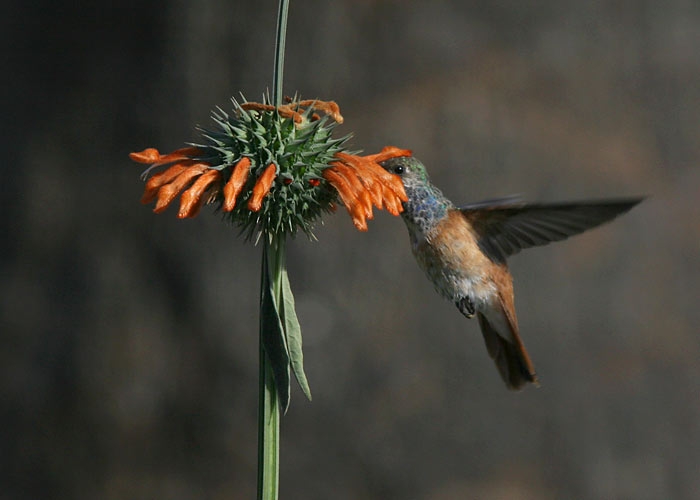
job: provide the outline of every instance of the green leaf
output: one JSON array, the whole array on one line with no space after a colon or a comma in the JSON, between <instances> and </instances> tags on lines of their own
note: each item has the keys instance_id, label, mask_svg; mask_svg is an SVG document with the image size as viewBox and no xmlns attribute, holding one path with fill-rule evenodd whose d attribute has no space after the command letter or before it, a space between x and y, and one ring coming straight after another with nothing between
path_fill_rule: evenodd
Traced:
<instances>
[{"instance_id":1,"label":"green leaf","mask_svg":"<svg viewBox=\"0 0 700 500\"><path fill-rule=\"evenodd\" d=\"M281 410L284 414L289 407L290 395L290 364L289 353L287 348L284 330L274 298L273 281L270 276L270 267L268 262L263 271L266 275L263 281L263 291L261 299L261 331L263 347L268 357L277 388Z\"/></svg>"},{"instance_id":2,"label":"green leaf","mask_svg":"<svg viewBox=\"0 0 700 500\"><path fill-rule=\"evenodd\" d=\"M301 328L295 310L295 304L293 295L290 285L286 268L282 268L282 285L281 292L282 296L281 305L282 318L283 318L290 361L292 369L299 385L306 397L311 401L312 399L310 388L303 367L303 357Z\"/></svg>"}]
</instances>

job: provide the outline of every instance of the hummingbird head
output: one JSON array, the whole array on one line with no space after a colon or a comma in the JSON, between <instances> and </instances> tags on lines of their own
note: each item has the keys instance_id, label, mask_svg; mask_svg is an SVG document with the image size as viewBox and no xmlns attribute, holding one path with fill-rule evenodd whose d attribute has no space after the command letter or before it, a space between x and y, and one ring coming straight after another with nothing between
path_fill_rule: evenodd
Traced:
<instances>
[{"instance_id":1,"label":"hummingbird head","mask_svg":"<svg viewBox=\"0 0 700 500\"><path fill-rule=\"evenodd\" d=\"M419 186L429 184L428 174L425 168L421 162L412 156L405 156L401 157L395 157L380 163L381 166L390 173L397 175L401 178L408 196L411 197L410 191Z\"/></svg>"},{"instance_id":2,"label":"hummingbird head","mask_svg":"<svg viewBox=\"0 0 700 500\"><path fill-rule=\"evenodd\" d=\"M444 216L452 205L437 188L430 183L427 171L423 164L412 156L391 158L379 164L390 173L399 176L402 182L409 201L403 203L404 212L402 212L402 216L408 225L409 231L414 230L426 231Z\"/></svg>"}]
</instances>

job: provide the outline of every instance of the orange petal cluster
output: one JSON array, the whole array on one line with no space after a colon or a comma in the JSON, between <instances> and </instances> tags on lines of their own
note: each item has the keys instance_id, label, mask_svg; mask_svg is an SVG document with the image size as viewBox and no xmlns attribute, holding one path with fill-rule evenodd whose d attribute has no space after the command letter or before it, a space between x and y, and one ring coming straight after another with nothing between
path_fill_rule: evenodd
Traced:
<instances>
[{"instance_id":1,"label":"orange petal cluster","mask_svg":"<svg viewBox=\"0 0 700 500\"><path fill-rule=\"evenodd\" d=\"M155 213L163 212L182 191L182 195L178 217L183 218L195 217L204 203L214 198L220 189L220 172L209 168L208 164L192 158L201 154L200 149L193 147L179 149L169 154L161 155L157 149L151 148L129 154L132 160L139 163L150 164L152 168L166 165L170 165L167 169L148 178L141 202L147 204L156 199Z\"/></svg>"},{"instance_id":2,"label":"orange petal cluster","mask_svg":"<svg viewBox=\"0 0 700 500\"><path fill-rule=\"evenodd\" d=\"M202 151L195 147L188 147L163 155L157 149L151 148L129 154L133 161L154 167L167 166L165 170L149 177L141 201L146 204L156 201L154 212L161 213L181 194L178 218L195 217L205 203L209 203L221 195L223 212L232 211L251 173L251 160L247 157L241 158L232 168L231 176L224 185L220 171L195 158L202 155ZM373 218L373 206L389 211L393 216L402 213L402 204L407 198L400 178L384 170L378 163L394 157L411 156L411 151L389 146L377 154L362 156L339 152L334 155L335 160L322 173L323 178L337 191L342 202L348 211L356 228L362 231L367 231L367 220ZM255 182L246 207L255 213L261 209L264 197L268 194L277 175L277 165L270 163ZM308 182L313 186L318 186L319 179L312 179Z\"/></svg>"},{"instance_id":3,"label":"orange petal cluster","mask_svg":"<svg viewBox=\"0 0 700 500\"><path fill-rule=\"evenodd\" d=\"M367 231L367 219L373 219L372 204L379 209L383 208L395 215L399 215L403 211L401 203L408 200L401 181L399 177L391 174L381 167L378 163L395 157L411 156L411 151L390 146L386 146L379 154L360 156L340 152L335 155L336 161L332 162L329 168L325 169L322 175L337 191L342 201L349 213L356 228L361 231Z\"/></svg>"},{"instance_id":4,"label":"orange petal cluster","mask_svg":"<svg viewBox=\"0 0 700 500\"><path fill-rule=\"evenodd\" d=\"M161 155L157 149L151 148L129 154L134 162L152 165L150 168L169 165L167 169L150 177L146 184L141 202L147 204L156 201L154 213L162 213L178 195L182 193L178 214L178 218L190 218L196 216L204 204L213 201L222 191L222 178L220 170L212 169L210 164L191 158L202 154L199 149L192 147L177 150L169 154ZM251 163L249 158L243 157L234 165L231 177L223 188L223 201L222 210L228 212L233 210L237 200L249 176ZM253 211L260 210L264 196L268 193L275 177L276 167L272 163L255 183L248 208Z\"/></svg>"},{"instance_id":5,"label":"orange petal cluster","mask_svg":"<svg viewBox=\"0 0 700 500\"><path fill-rule=\"evenodd\" d=\"M276 108L278 112L282 117L293 119L296 124L302 123L304 119L303 115L308 108L324 112L339 124L343 123L344 119L341 114L338 104L333 101L309 100L294 101L287 97L288 103L277 107L271 105L252 102L248 102L241 104L241 108L247 111L251 110L260 111L274 111ZM311 117L312 121L317 120L321 117L315 113Z\"/></svg>"}]
</instances>

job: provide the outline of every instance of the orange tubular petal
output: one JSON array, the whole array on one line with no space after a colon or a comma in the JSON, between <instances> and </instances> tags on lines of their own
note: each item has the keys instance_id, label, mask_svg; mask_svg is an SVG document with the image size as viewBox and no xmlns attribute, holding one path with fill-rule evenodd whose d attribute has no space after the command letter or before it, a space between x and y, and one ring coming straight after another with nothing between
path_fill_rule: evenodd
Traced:
<instances>
[{"instance_id":1,"label":"orange tubular petal","mask_svg":"<svg viewBox=\"0 0 700 500\"><path fill-rule=\"evenodd\" d=\"M328 108L323 110L332 117L332 119L339 124L343 124L344 120L343 116L341 115L339 106L333 101L327 102Z\"/></svg>"},{"instance_id":2,"label":"orange tubular petal","mask_svg":"<svg viewBox=\"0 0 700 500\"><path fill-rule=\"evenodd\" d=\"M151 203L156 198L158 190L161 186L165 185L171 182L188 168L185 164L176 164L164 171L151 177L147 182L142 196L141 203L146 204Z\"/></svg>"},{"instance_id":3,"label":"orange tubular petal","mask_svg":"<svg viewBox=\"0 0 700 500\"><path fill-rule=\"evenodd\" d=\"M360 231L366 232L368 230L368 226L365 219L364 214L360 214L352 213L351 215L352 221L355 227Z\"/></svg>"},{"instance_id":4,"label":"orange tubular petal","mask_svg":"<svg viewBox=\"0 0 700 500\"><path fill-rule=\"evenodd\" d=\"M346 207L351 217L353 223L358 230L363 231L367 231L368 227L366 221L367 217L368 218L366 210L362 203L358 202ZM371 216L371 209L370 214Z\"/></svg>"},{"instance_id":5,"label":"orange tubular petal","mask_svg":"<svg viewBox=\"0 0 700 500\"><path fill-rule=\"evenodd\" d=\"M181 197L181 202L180 209L177 216L181 219L188 218L193 218L198 215L205 201L204 197L200 197L197 199L193 200L189 206L183 209L183 201Z\"/></svg>"},{"instance_id":6,"label":"orange tubular petal","mask_svg":"<svg viewBox=\"0 0 700 500\"><path fill-rule=\"evenodd\" d=\"M202 154L202 152L199 148L195 147L188 147L184 148L181 148L170 153L166 155L162 155L157 162L153 162L159 164L163 164L182 161L185 160L192 160L192 156L197 156Z\"/></svg>"},{"instance_id":7,"label":"orange tubular petal","mask_svg":"<svg viewBox=\"0 0 700 500\"><path fill-rule=\"evenodd\" d=\"M291 112L291 117L296 124L302 123L303 119L303 117L300 113L296 112Z\"/></svg>"},{"instance_id":8,"label":"orange tubular petal","mask_svg":"<svg viewBox=\"0 0 700 500\"><path fill-rule=\"evenodd\" d=\"M282 105L277 108L279 114L283 117L288 118L292 118L295 123L302 123L303 119L302 115L297 111L293 109L291 104L287 105Z\"/></svg>"},{"instance_id":9,"label":"orange tubular petal","mask_svg":"<svg viewBox=\"0 0 700 500\"><path fill-rule=\"evenodd\" d=\"M378 182L374 182L369 188L372 198L373 202L378 209L382 209L385 208L383 193L383 188L382 184Z\"/></svg>"},{"instance_id":10,"label":"orange tubular petal","mask_svg":"<svg viewBox=\"0 0 700 500\"><path fill-rule=\"evenodd\" d=\"M236 164L229 180L224 187L224 203L222 209L223 211L228 212L232 211L235 207L236 201L246 182L250 173L251 160L247 157L242 157Z\"/></svg>"},{"instance_id":11,"label":"orange tubular petal","mask_svg":"<svg viewBox=\"0 0 700 500\"><path fill-rule=\"evenodd\" d=\"M362 183L368 192L370 196L371 202L379 209L383 209L382 188L382 184L377 180L375 176L369 175L362 175L358 176Z\"/></svg>"},{"instance_id":12,"label":"orange tubular petal","mask_svg":"<svg viewBox=\"0 0 700 500\"><path fill-rule=\"evenodd\" d=\"M271 105L264 104L253 102L248 102L241 104L241 109L248 111L252 110L257 111L274 111L275 107Z\"/></svg>"},{"instance_id":13,"label":"orange tubular petal","mask_svg":"<svg viewBox=\"0 0 700 500\"><path fill-rule=\"evenodd\" d=\"M329 168L323 171L323 177L337 190L342 201L349 213L356 228L361 231L367 231L366 216L366 210L353 191L346 179L337 172Z\"/></svg>"},{"instance_id":14,"label":"orange tubular petal","mask_svg":"<svg viewBox=\"0 0 700 500\"><path fill-rule=\"evenodd\" d=\"M373 155L369 155L364 158L366 158L377 163L387 160L391 158L405 156L412 156L411 150L401 149L394 146L385 146L380 152Z\"/></svg>"},{"instance_id":15,"label":"orange tubular petal","mask_svg":"<svg viewBox=\"0 0 700 500\"><path fill-rule=\"evenodd\" d=\"M357 171L339 162L332 162L331 170L343 178L353 192L356 198L360 197L361 192L365 189L357 174Z\"/></svg>"},{"instance_id":16,"label":"orange tubular petal","mask_svg":"<svg viewBox=\"0 0 700 500\"><path fill-rule=\"evenodd\" d=\"M259 211L262 206L262 200L268 193L276 176L276 166L272 162L263 172L258 179L255 185L254 185L252 194L248 202L248 209L254 212Z\"/></svg>"},{"instance_id":17,"label":"orange tubular petal","mask_svg":"<svg viewBox=\"0 0 700 500\"><path fill-rule=\"evenodd\" d=\"M335 101L302 100L299 104L301 106L311 106L315 109L322 111L331 117L335 121L339 124L343 123L344 119L340 112L339 106Z\"/></svg>"},{"instance_id":18,"label":"orange tubular petal","mask_svg":"<svg viewBox=\"0 0 700 500\"><path fill-rule=\"evenodd\" d=\"M398 216L403 210L401 203L401 199L392 191L389 188L385 187L384 195L383 197L386 210L394 216Z\"/></svg>"},{"instance_id":19,"label":"orange tubular petal","mask_svg":"<svg viewBox=\"0 0 700 500\"><path fill-rule=\"evenodd\" d=\"M158 150L154 148L147 148L140 152L133 152L129 154L130 159L135 162L139 163L148 164L152 164L157 162L160 160L161 156Z\"/></svg>"},{"instance_id":20,"label":"orange tubular petal","mask_svg":"<svg viewBox=\"0 0 700 500\"><path fill-rule=\"evenodd\" d=\"M355 194L344 177L331 169L325 169L322 174L325 179L338 191L341 200L348 210L352 215L352 207L356 205L358 201Z\"/></svg>"},{"instance_id":21,"label":"orange tubular petal","mask_svg":"<svg viewBox=\"0 0 700 500\"><path fill-rule=\"evenodd\" d=\"M336 162L332 168L341 176L346 180L350 188L354 191L355 197L363 208L366 217L371 219L373 218L372 209L372 200L371 193L365 186L357 172L351 168L337 162Z\"/></svg>"},{"instance_id":22,"label":"orange tubular petal","mask_svg":"<svg viewBox=\"0 0 700 500\"><path fill-rule=\"evenodd\" d=\"M370 192L366 190L361 191L360 200L361 201L360 206L363 210L365 215L367 219L373 219L374 215L373 216L372 202Z\"/></svg>"},{"instance_id":23,"label":"orange tubular petal","mask_svg":"<svg viewBox=\"0 0 700 500\"><path fill-rule=\"evenodd\" d=\"M252 110L265 112L277 110L280 115L286 118L292 118L295 123L301 123L303 117L299 113L292 109L291 105L282 105L276 108L275 106L251 102L241 104L241 108L247 111Z\"/></svg>"},{"instance_id":24,"label":"orange tubular petal","mask_svg":"<svg viewBox=\"0 0 700 500\"><path fill-rule=\"evenodd\" d=\"M180 208L178 215L179 218L183 218L194 217L199 211L205 200L204 193L211 185L219 179L221 175L219 170L209 169L196 180L190 188L183 192L181 199Z\"/></svg>"},{"instance_id":25,"label":"orange tubular petal","mask_svg":"<svg viewBox=\"0 0 700 500\"><path fill-rule=\"evenodd\" d=\"M172 182L161 187L158 191L156 207L154 209L154 213L162 213L177 195L183 189L196 177L202 174L207 169L207 165L199 163L189 167L179 175Z\"/></svg>"},{"instance_id":26,"label":"orange tubular petal","mask_svg":"<svg viewBox=\"0 0 700 500\"><path fill-rule=\"evenodd\" d=\"M377 183L375 178L371 176L361 175L362 173L357 170L352 168L347 165L340 162L333 162L331 168L347 178L352 177L353 186L356 191L366 190L369 191L373 202L375 201L372 189Z\"/></svg>"}]
</instances>

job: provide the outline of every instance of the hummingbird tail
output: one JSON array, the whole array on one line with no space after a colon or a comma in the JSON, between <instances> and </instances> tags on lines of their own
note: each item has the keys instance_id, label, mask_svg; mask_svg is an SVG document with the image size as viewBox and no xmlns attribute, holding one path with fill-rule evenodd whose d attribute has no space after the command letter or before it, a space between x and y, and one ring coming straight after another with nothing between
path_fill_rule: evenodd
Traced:
<instances>
[{"instance_id":1,"label":"hummingbird tail","mask_svg":"<svg viewBox=\"0 0 700 500\"><path fill-rule=\"evenodd\" d=\"M494 361L502 378L510 390L518 390L528 383L539 385L533 365L517 331L510 323L513 341L506 339L500 334L484 314L478 313L479 322L489 354Z\"/></svg>"}]
</instances>

